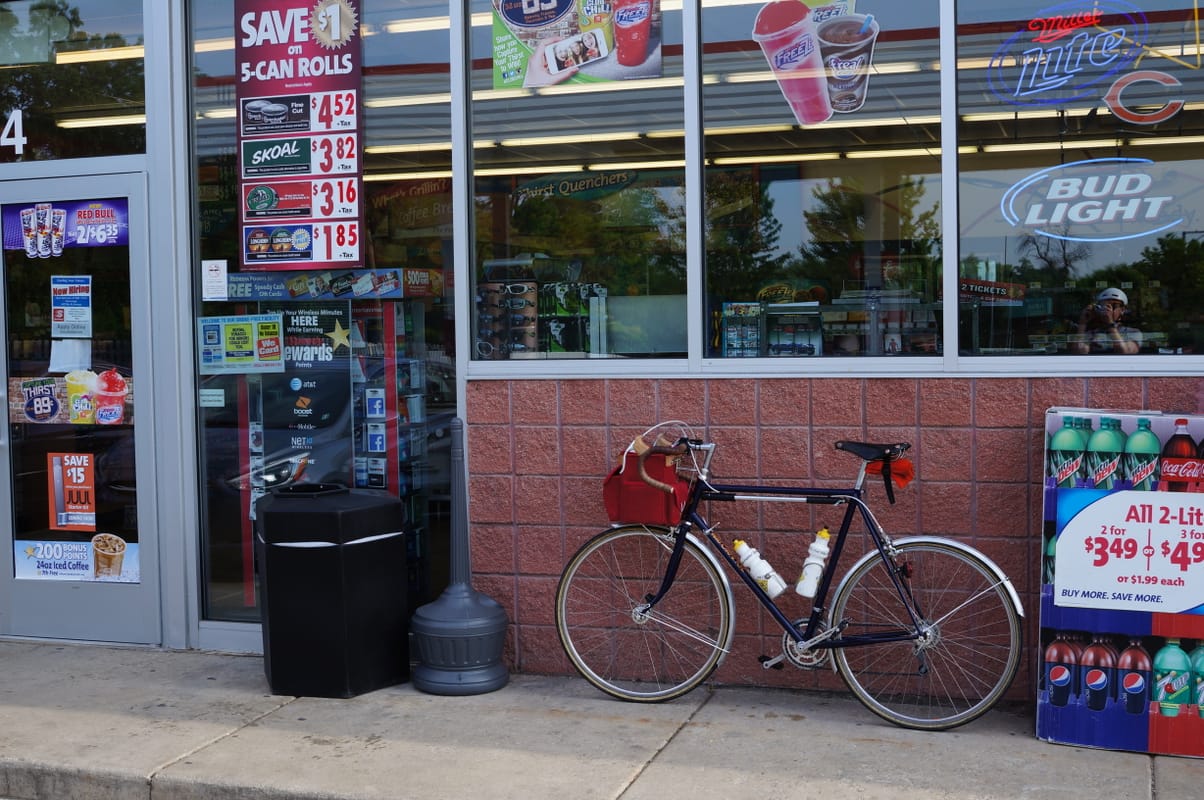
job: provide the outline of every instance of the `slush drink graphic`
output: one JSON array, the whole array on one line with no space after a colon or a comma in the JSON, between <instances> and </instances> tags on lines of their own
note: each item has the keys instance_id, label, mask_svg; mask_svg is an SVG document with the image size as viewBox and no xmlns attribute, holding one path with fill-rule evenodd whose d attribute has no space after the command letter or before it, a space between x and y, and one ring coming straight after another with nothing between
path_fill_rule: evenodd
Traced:
<instances>
[{"instance_id":1,"label":"slush drink graphic","mask_svg":"<svg viewBox=\"0 0 1204 800\"><path fill-rule=\"evenodd\" d=\"M613 15L613 35L618 63L627 66L639 66L647 60L650 37L652 10L652 0L616 0L612 3Z\"/></svg>"},{"instance_id":2,"label":"slush drink graphic","mask_svg":"<svg viewBox=\"0 0 1204 800\"><path fill-rule=\"evenodd\" d=\"M826 69L829 94L832 110L838 113L849 113L861 108L865 100L874 47L879 30L878 22L870 16L859 14L849 14L827 18L818 25L817 32L824 65Z\"/></svg>"},{"instance_id":3,"label":"slush drink graphic","mask_svg":"<svg viewBox=\"0 0 1204 800\"><path fill-rule=\"evenodd\" d=\"M65 377L69 422L77 424L94 424L94 406L97 375L91 370L74 370L67 373Z\"/></svg>"},{"instance_id":4,"label":"slush drink graphic","mask_svg":"<svg viewBox=\"0 0 1204 800\"><path fill-rule=\"evenodd\" d=\"M833 113L814 23L808 6L796 0L779 0L767 4L759 12L754 26L753 37L761 47L778 83L780 89L800 125L814 125L828 120Z\"/></svg>"},{"instance_id":5,"label":"slush drink graphic","mask_svg":"<svg viewBox=\"0 0 1204 800\"><path fill-rule=\"evenodd\" d=\"M125 379L113 368L100 374L96 379L95 412L95 423L104 425L123 423L125 398L128 388Z\"/></svg>"}]
</instances>

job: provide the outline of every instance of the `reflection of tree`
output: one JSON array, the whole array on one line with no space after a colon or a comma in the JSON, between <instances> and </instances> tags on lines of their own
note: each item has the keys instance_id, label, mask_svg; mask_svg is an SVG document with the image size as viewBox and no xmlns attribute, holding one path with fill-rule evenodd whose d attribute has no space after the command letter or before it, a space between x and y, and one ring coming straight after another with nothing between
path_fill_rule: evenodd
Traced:
<instances>
[{"instance_id":1,"label":"reflection of tree","mask_svg":"<svg viewBox=\"0 0 1204 800\"><path fill-rule=\"evenodd\" d=\"M706 191L706 260L707 294L721 301L747 301L755 299L758 290L770 282L782 279L786 256L774 256L782 226L773 213L773 201L764 185L749 171L713 171L708 172Z\"/></svg>"},{"instance_id":2,"label":"reflection of tree","mask_svg":"<svg viewBox=\"0 0 1204 800\"><path fill-rule=\"evenodd\" d=\"M1090 244L1070 239L1070 226L1067 222L1059 233L1061 238L1028 234L1021 237L1019 248L1021 257L1035 263L1036 269L1044 276L1044 280L1057 284L1073 279L1077 267L1088 260L1091 255Z\"/></svg>"},{"instance_id":3,"label":"reflection of tree","mask_svg":"<svg viewBox=\"0 0 1204 800\"><path fill-rule=\"evenodd\" d=\"M144 110L145 92L144 64L142 58L55 65L53 56L60 43L72 50L101 50L130 44L117 34L97 35L86 33L78 8L70 7L66 0L43 0L30 6L26 30L19 31L17 18L5 8L0 15L0 64L20 65L19 69L4 70L0 88L0 109L22 109L24 133L29 142L24 156L25 160L137 152L145 150L145 129L138 126L102 127L89 129L85 135L58 127L56 123L63 116L105 113L139 113Z\"/></svg>"},{"instance_id":4,"label":"reflection of tree","mask_svg":"<svg viewBox=\"0 0 1204 800\"><path fill-rule=\"evenodd\" d=\"M833 290L838 292L845 281L861 277L857 271L866 250L865 234L870 202L882 203L881 197L867 194L855 178L828 179L824 186L815 187L810 193L818 205L802 213L811 241L799 247L799 260L795 268L804 277L829 282ZM888 190L897 197L894 205L883 205L883 213L891 215L891 224L887 229L897 230L897 239L880 243L887 249L908 260L913 271L912 277L939 278L936 269L940 248L939 204L934 203L925 210L918 210L928 200L924 177L903 176L898 184Z\"/></svg>"},{"instance_id":5,"label":"reflection of tree","mask_svg":"<svg viewBox=\"0 0 1204 800\"><path fill-rule=\"evenodd\" d=\"M543 253L566 263L577 262L582 267L581 280L604 284L611 293L647 295L680 294L685 292L684 197L679 180L670 180L662 187L654 178L630 183L620 190L600 193L561 193L558 189L544 193L479 195L476 204L476 222L479 259L507 258L523 253ZM497 217L509 207L508 220ZM508 223L499 229L499 221Z\"/></svg>"},{"instance_id":6,"label":"reflection of tree","mask_svg":"<svg viewBox=\"0 0 1204 800\"><path fill-rule=\"evenodd\" d=\"M1139 292L1137 299L1141 323L1146 330L1172 333L1172 345L1195 345L1194 341L1179 341L1175 337L1179 322L1201 320L1204 306L1204 242L1178 235L1160 237L1156 247L1143 248L1141 259L1131 266L1114 268L1097 273L1101 280L1115 281L1114 285L1124 279L1133 280L1135 286L1155 286L1159 288Z\"/></svg>"}]
</instances>

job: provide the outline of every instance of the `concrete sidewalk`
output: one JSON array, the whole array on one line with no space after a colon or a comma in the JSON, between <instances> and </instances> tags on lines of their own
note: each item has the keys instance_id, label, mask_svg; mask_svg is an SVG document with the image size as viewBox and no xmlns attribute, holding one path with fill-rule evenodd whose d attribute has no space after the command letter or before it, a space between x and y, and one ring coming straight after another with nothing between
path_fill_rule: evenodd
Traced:
<instances>
[{"instance_id":1,"label":"concrete sidewalk","mask_svg":"<svg viewBox=\"0 0 1204 800\"><path fill-rule=\"evenodd\" d=\"M741 688L700 689L679 701L651 706L612 701L579 679L518 676L498 692L462 697L428 696L405 684L345 700L272 696L259 657L7 641L0 643L0 799L200 800L214 798L257 800L500 798L789 798L1047 798L1070 791L1076 796L1160 800L1199 796L1204 761L1058 746L1036 740L1031 713L999 711L950 733L913 733L880 721L848 696Z\"/></svg>"}]
</instances>

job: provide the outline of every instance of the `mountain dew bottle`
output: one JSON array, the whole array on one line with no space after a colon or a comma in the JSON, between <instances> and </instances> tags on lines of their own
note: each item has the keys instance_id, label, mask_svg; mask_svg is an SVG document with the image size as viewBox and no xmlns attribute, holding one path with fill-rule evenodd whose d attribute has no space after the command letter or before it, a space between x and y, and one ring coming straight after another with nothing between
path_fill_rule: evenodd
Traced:
<instances>
[{"instance_id":1,"label":"mountain dew bottle","mask_svg":"<svg viewBox=\"0 0 1204 800\"><path fill-rule=\"evenodd\" d=\"M1192 702L1192 692L1194 688L1193 673L1191 660L1185 651L1180 647L1178 639L1168 639L1164 647L1159 650L1153 662L1155 700L1159 703L1160 715L1169 717L1178 716L1181 706Z\"/></svg>"},{"instance_id":2,"label":"mountain dew bottle","mask_svg":"<svg viewBox=\"0 0 1204 800\"><path fill-rule=\"evenodd\" d=\"M1102 489L1112 489L1122 477L1121 461L1126 442L1126 437L1122 430L1118 418L1101 417L1099 429L1093 432L1087 442L1085 455L1086 473L1095 488Z\"/></svg>"},{"instance_id":3,"label":"mountain dew bottle","mask_svg":"<svg viewBox=\"0 0 1204 800\"><path fill-rule=\"evenodd\" d=\"M1157 435L1152 432L1149 418L1137 418L1137 429L1126 439L1122 461L1122 470L1124 479L1130 482L1134 490L1151 490L1155 488L1158 478L1158 467L1162 445Z\"/></svg>"},{"instance_id":4,"label":"mountain dew bottle","mask_svg":"<svg viewBox=\"0 0 1204 800\"><path fill-rule=\"evenodd\" d=\"M1072 488L1082 468L1086 443L1080 432L1076 418L1071 416L1063 416L1063 427L1055 432L1050 441L1047 457L1048 470L1046 475L1055 479L1055 486L1059 488Z\"/></svg>"},{"instance_id":5,"label":"mountain dew bottle","mask_svg":"<svg viewBox=\"0 0 1204 800\"><path fill-rule=\"evenodd\" d=\"M1193 669L1192 695L1188 702L1196 703L1199 716L1204 717L1204 641L1197 643L1196 647L1189 655Z\"/></svg>"}]
</instances>

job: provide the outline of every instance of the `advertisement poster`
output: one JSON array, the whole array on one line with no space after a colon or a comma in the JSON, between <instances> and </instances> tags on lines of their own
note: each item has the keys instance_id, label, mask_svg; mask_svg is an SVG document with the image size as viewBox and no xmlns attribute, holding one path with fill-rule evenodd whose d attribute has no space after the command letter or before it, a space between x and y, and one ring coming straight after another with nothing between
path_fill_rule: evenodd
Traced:
<instances>
[{"instance_id":1,"label":"advertisement poster","mask_svg":"<svg viewBox=\"0 0 1204 800\"><path fill-rule=\"evenodd\" d=\"M285 300L398 299L405 297L441 296L443 288L442 271L423 268L369 269L308 271L291 273L286 276L267 273L246 273L229 275L226 289L228 298L248 301Z\"/></svg>"},{"instance_id":2,"label":"advertisement poster","mask_svg":"<svg viewBox=\"0 0 1204 800\"><path fill-rule=\"evenodd\" d=\"M90 338L92 334L92 276L51 276L50 278L51 298L51 337L56 338Z\"/></svg>"},{"instance_id":3,"label":"advertisement poster","mask_svg":"<svg viewBox=\"0 0 1204 800\"><path fill-rule=\"evenodd\" d=\"M816 5L800 3L795 0L776 0L762 6L755 19L751 37L758 43L785 100L799 125L820 125L836 115L857 112L864 105L869 91L874 49L879 33L879 23L868 10L858 14L857 0L844 0Z\"/></svg>"},{"instance_id":4,"label":"advertisement poster","mask_svg":"<svg viewBox=\"0 0 1204 800\"><path fill-rule=\"evenodd\" d=\"M282 319L280 313L198 318L197 323L197 334L200 345L200 374L280 372L284 370L282 342Z\"/></svg>"},{"instance_id":5,"label":"advertisement poster","mask_svg":"<svg viewBox=\"0 0 1204 800\"><path fill-rule=\"evenodd\" d=\"M1041 614L1042 673L1038 698L1038 736L1049 741L1087 746L1204 757L1204 517L1204 417L1147 411L1053 408L1046 414L1043 575Z\"/></svg>"},{"instance_id":6,"label":"advertisement poster","mask_svg":"<svg viewBox=\"0 0 1204 800\"><path fill-rule=\"evenodd\" d=\"M292 483L337 482L352 486L352 452L351 313L347 302L292 304L280 308L284 339L284 371L261 376L261 410L250 419L262 423L262 447L249 449L250 487L253 493Z\"/></svg>"},{"instance_id":7,"label":"advertisement poster","mask_svg":"<svg viewBox=\"0 0 1204 800\"><path fill-rule=\"evenodd\" d=\"M662 20L659 0L551 0L537 4L515 0L493 0L493 88L535 88L563 83L589 83L661 77L662 72Z\"/></svg>"},{"instance_id":8,"label":"advertisement poster","mask_svg":"<svg viewBox=\"0 0 1204 800\"><path fill-rule=\"evenodd\" d=\"M241 265L246 270L271 270L331 266L353 267L362 263L361 228L362 215L361 110L361 23L358 0L238 0L236 45L242 248Z\"/></svg>"},{"instance_id":9,"label":"advertisement poster","mask_svg":"<svg viewBox=\"0 0 1204 800\"><path fill-rule=\"evenodd\" d=\"M125 541L122 537L108 533L99 533L84 542L32 540L15 540L15 579L58 580L90 582L135 583L140 581L139 543Z\"/></svg>"},{"instance_id":10,"label":"advertisement poster","mask_svg":"<svg viewBox=\"0 0 1204 800\"><path fill-rule=\"evenodd\" d=\"M53 530L96 531L96 517L94 457L92 453L48 453L47 458L47 472L50 483L47 494L49 501L49 528Z\"/></svg>"},{"instance_id":11,"label":"advertisement poster","mask_svg":"<svg viewBox=\"0 0 1204 800\"><path fill-rule=\"evenodd\" d=\"M0 207L0 227L3 231L3 249L8 250L24 250L28 258L55 258L61 256L66 248L110 246L129 246L128 202L123 198L119 199L43 202L29 206L7 205Z\"/></svg>"}]
</instances>

